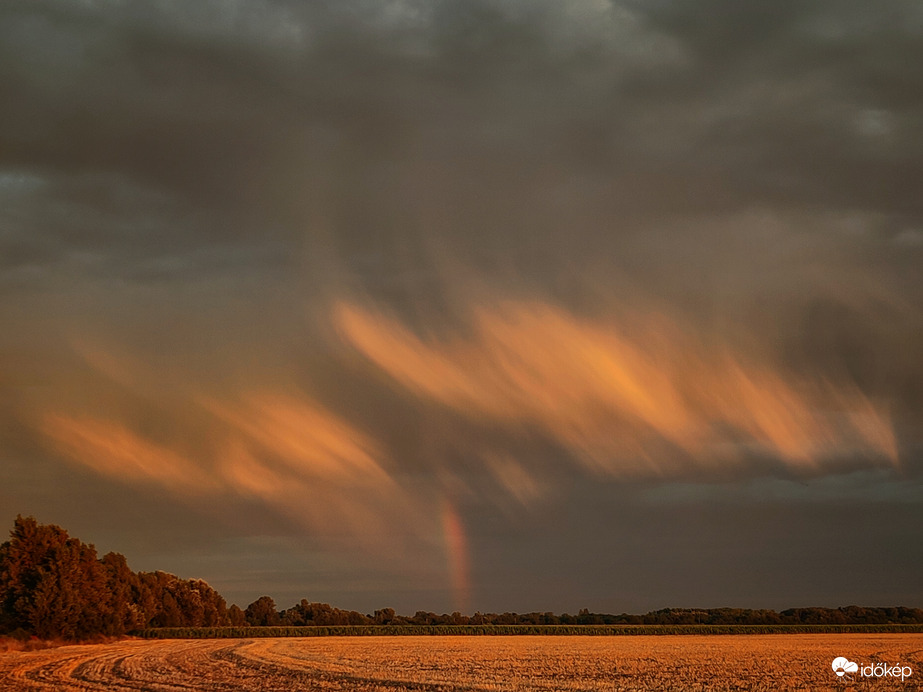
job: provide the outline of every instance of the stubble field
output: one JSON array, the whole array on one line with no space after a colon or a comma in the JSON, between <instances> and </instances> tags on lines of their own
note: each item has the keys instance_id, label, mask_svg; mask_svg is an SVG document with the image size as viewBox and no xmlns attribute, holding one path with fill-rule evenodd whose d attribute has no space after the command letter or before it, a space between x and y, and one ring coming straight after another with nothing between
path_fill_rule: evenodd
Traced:
<instances>
[{"instance_id":1,"label":"stubble field","mask_svg":"<svg viewBox=\"0 0 923 692\"><path fill-rule=\"evenodd\" d=\"M175 691L361 690L371 692L418 690L437 692L471 691L772 690L923 690L923 634L801 634L797 635L653 636L355 637L218 640L128 640L107 644L68 646L37 651L0 653L0 690L140 690ZM831 670L831 660L842 655L861 665L879 663L911 665L913 676L903 681L889 677L869 678L856 674L840 679Z\"/></svg>"}]
</instances>

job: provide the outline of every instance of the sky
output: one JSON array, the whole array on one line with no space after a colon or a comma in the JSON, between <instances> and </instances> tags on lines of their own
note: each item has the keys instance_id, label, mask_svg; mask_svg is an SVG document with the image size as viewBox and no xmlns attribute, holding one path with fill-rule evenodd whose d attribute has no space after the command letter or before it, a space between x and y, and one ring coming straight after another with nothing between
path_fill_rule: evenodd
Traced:
<instances>
[{"instance_id":1,"label":"sky","mask_svg":"<svg viewBox=\"0 0 923 692\"><path fill-rule=\"evenodd\" d=\"M672 0L343 0L307 3L266 0L9 0L0 8L0 518L31 515L128 559L132 567L204 579L241 607L265 594L285 608L304 598L357 610L639 612L666 607L923 606L923 5L914 0L838 1Z\"/></svg>"}]
</instances>

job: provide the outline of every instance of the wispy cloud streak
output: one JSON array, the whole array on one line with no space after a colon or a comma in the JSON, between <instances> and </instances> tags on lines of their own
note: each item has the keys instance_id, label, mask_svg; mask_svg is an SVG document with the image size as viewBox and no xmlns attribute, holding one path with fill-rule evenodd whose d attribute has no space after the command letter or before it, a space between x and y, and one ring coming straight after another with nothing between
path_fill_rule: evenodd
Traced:
<instances>
[{"instance_id":1,"label":"wispy cloud streak","mask_svg":"<svg viewBox=\"0 0 923 692\"><path fill-rule=\"evenodd\" d=\"M791 374L752 355L736 353L727 348L709 349L690 331L664 317L601 320L581 317L549 303L532 301L473 307L467 332L436 338L421 338L395 317L351 303L340 303L334 317L344 339L380 369L423 399L435 401L474 419L528 428L562 445L586 468L613 475L663 474L685 469L690 459L701 465L742 460L747 455L772 456L793 467L810 467L843 458L862 457L876 463L897 461L896 440L886 411L854 386Z\"/></svg>"},{"instance_id":2,"label":"wispy cloud streak","mask_svg":"<svg viewBox=\"0 0 923 692\"><path fill-rule=\"evenodd\" d=\"M44 414L39 428L56 452L77 466L121 482L159 487L181 498L223 497L255 500L295 522L320 540L330 540L340 545L358 545L374 553L404 553L420 541L439 540L439 518L434 515L429 523L419 497L409 495L382 462L387 454L367 436L308 398L264 392L229 401L203 397L199 402L202 411L211 416L211 430L200 434L195 445L184 444L180 434L168 442L157 441L121 421L55 412ZM180 420L167 421L175 430L182 427Z\"/></svg>"}]
</instances>

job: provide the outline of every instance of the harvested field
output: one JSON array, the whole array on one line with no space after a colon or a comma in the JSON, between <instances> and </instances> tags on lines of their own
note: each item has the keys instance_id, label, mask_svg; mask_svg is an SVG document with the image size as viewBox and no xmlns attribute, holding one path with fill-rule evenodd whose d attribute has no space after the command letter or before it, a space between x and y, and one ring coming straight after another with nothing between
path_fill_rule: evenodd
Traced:
<instances>
[{"instance_id":1,"label":"harvested field","mask_svg":"<svg viewBox=\"0 0 923 692\"><path fill-rule=\"evenodd\" d=\"M358 637L215 640L129 640L108 644L70 646L38 651L0 653L0 688L7 690L235 690L307 690L422 691L617 690L923 690L923 634L808 634L795 635L576 637L538 636L496 637ZM914 673L906 680L890 677L863 677L860 672L838 679L830 667L833 658L844 655L861 666L882 663L912 667Z\"/></svg>"}]
</instances>

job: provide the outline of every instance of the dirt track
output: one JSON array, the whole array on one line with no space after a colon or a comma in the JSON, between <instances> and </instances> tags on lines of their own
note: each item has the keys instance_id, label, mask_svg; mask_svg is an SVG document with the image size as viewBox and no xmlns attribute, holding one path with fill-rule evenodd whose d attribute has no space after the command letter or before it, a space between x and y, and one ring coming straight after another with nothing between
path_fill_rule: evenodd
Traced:
<instances>
[{"instance_id":1,"label":"dirt track","mask_svg":"<svg viewBox=\"0 0 923 692\"><path fill-rule=\"evenodd\" d=\"M285 639L124 641L111 644L71 646L32 652L0 654L0 690L214 690L218 691L311 690L421 691L618 690L923 690L923 635L853 635L636 636L626 637L362 637ZM838 655L862 663L882 662L912 666L913 674L908 680L884 678L836 678L829 664Z\"/></svg>"}]
</instances>

